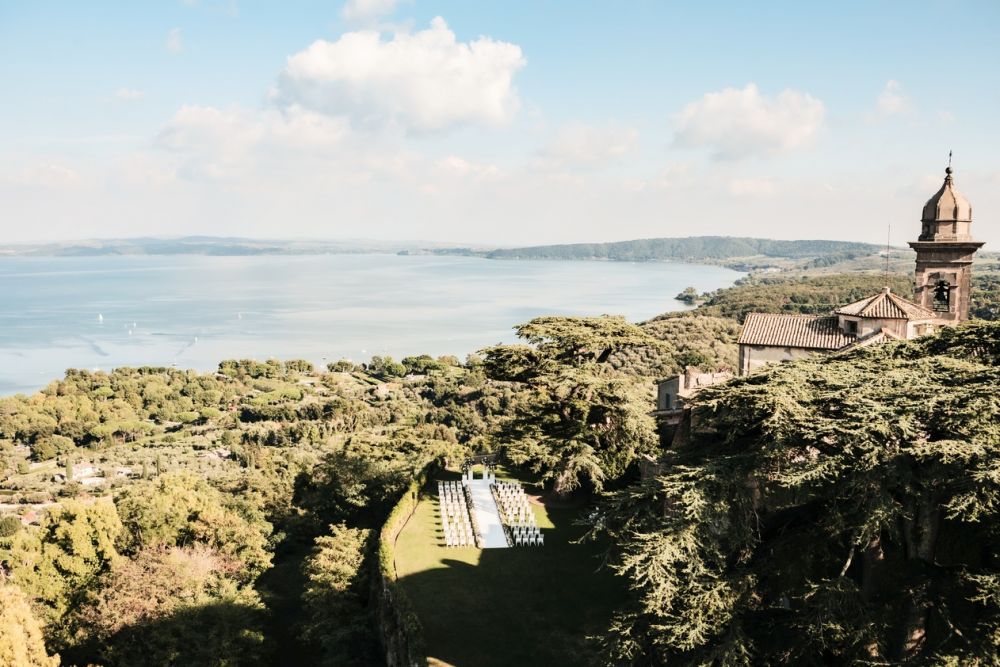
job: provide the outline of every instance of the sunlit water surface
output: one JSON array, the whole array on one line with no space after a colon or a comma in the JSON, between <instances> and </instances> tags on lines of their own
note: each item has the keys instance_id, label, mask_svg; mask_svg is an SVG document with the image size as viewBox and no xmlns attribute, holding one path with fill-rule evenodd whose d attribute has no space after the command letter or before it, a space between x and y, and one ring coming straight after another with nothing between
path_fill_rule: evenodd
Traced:
<instances>
[{"instance_id":1,"label":"sunlit water surface","mask_svg":"<svg viewBox=\"0 0 1000 667\"><path fill-rule=\"evenodd\" d=\"M318 256L170 256L0 259L0 395L37 390L69 368L110 369L118 366L155 365L211 370L226 358L303 358L318 364L341 358L363 361L373 355L450 354L462 356L488 345L514 340L512 327L536 316L620 314L637 321L684 306L672 297L689 285L703 291L727 286L742 275L724 268L683 264L551 261L497 261L463 257L374 255L326 255Z\"/></svg>"}]
</instances>

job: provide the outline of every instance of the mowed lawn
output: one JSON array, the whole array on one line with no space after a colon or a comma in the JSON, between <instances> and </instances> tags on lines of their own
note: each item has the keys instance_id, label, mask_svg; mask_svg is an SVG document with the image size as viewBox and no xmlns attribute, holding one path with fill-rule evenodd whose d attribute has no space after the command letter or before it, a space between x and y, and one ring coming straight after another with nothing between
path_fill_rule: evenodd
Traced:
<instances>
[{"instance_id":1,"label":"mowed lawn","mask_svg":"<svg viewBox=\"0 0 1000 667\"><path fill-rule=\"evenodd\" d=\"M604 634L614 608L624 602L623 582L606 569L600 569L600 547L592 543L572 544L585 530L573 523L585 509L533 506L538 524L545 536L545 546L482 550L444 546L436 498L436 481L431 482L396 544L397 575L413 602L422 621L432 663L454 665L458 667L586 665L597 647L585 637ZM513 479L501 472L498 479ZM528 486L529 494L538 491Z\"/></svg>"}]
</instances>

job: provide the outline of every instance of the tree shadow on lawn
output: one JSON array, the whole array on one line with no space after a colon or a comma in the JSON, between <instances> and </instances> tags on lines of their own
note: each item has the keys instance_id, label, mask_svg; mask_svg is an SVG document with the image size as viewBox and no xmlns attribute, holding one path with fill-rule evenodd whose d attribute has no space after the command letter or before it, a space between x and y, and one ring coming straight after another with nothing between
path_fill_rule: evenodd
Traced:
<instances>
[{"instance_id":1,"label":"tree shadow on lawn","mask_svg":"<svg viewBox=\"0 0 1000 667\"><path fill-rule=\"evenodd\" d=\"M94 642L71 648L63 654L63 665L92 665L94 660L108 667L159 667L163 666L206 667L224 665L231 667L257 667L267 663L262 630L265 612L260 608L227 601L180 609L167 616L126 626L102 642Z\"/></svg>"},{"instance_id":2,"label":"tree shadow on lawn","mask_svg":"<svg viewBox=\"0 0 1000 667\"><path fill-rule=\"evenodd\" d=\"M591 543L572 544L586 529L574 523L586 509L575 507L545 508L552 528L542 527L546 546L480 550L443 548L436 508L431 523L426 513L420 534L410 538L428 540L425 569L401 576L400 581L418 611L431 657L457 667L515 665L585 665L591 662L598 647L585 637L605 634L613 610L626 602L624 582L600 566L603 545ZM431 482L433 490L421 501L435 503L436 482Z\"/></svg>"}]
</instances>

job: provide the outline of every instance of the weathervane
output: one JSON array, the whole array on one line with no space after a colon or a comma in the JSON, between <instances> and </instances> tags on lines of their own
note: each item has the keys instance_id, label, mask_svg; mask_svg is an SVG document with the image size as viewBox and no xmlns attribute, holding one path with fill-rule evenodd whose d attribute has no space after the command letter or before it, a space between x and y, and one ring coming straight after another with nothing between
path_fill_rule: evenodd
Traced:
<instances>
[{"instance_id":1,"label":"weathervane","mask_svg":"<svg viewBox=\"0 0 1000 667\"><path fill-rule=\"evenodd\" d=\"M952 165L952 152L953 151L949 150L949 157L948 168L950 169Z\"/></svg>"}]
</instances>

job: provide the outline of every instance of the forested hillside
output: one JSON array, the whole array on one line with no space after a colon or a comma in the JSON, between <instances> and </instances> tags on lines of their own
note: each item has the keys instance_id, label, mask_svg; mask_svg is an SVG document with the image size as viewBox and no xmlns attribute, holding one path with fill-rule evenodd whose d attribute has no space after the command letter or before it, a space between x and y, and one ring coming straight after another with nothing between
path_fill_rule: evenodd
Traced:
<instances>
[{"instance_id":1,"label":"forested hillside","mask_svg":"<svg viewBox=\"0 0 1000 667\"><path fill-rule=\"evenodd\" d=\"M820 240L803 240L789 241L743 237L726 237L707 236L701 237L659 238L606 243L555 245L493 250L484 254L490 259L552 259L636 261L668 260L744 264L748 258L762 258L812 260L822 257L832 257L834 262L877 253L880 248L874 244Z\"/></svg>"},{"instance_id":2,"label":"forested hillside","mask_svg":"<svg viewBox=\"0 0 1000 667\"><path fill-rule=\"evenodd\" d=\"M109 374L72 371L37 395L0 399L0 436L4 437L2 501L38 523L24 528L16 515L0 524L0 559L4 580L32 602L32 614L4 621L26 636L38 636L32 628L42 623L49 653L60 652L63 664L87 665L184 664L368 664L378 660L362 566L371 553L370 537L415 471L432 458L454 456L481 446L494 412L504 409L510 394L497 384L486 388L478 366L420 356L399 363L377 358L364 369L345 362L319 374L303 362L224 362L216 375L157 368L121 369ZM329 605L331 581L336 582L337 605Z\"/></svg>"}]
</instances>

